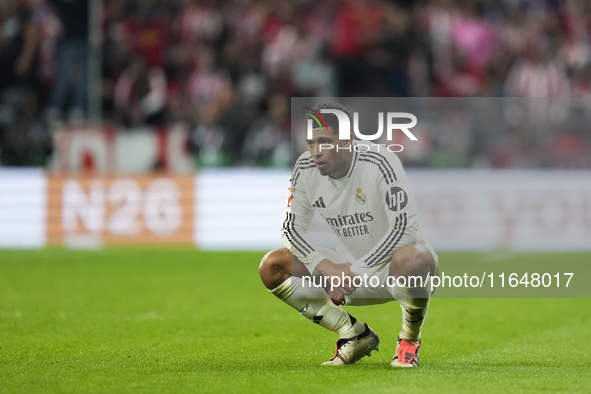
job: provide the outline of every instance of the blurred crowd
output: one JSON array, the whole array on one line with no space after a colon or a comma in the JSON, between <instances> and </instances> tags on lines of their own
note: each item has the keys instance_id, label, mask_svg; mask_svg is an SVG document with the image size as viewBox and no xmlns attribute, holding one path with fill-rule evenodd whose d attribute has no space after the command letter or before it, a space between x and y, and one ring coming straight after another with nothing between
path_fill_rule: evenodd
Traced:
<instances>
[{"instance_id":1,"label":"blurred crowd","mask_svg":"<svg viewBox=\"0 0 591 394\"><path fill-rule=\"evenodd\" d=\"M4 165L42 165L52 152L51 127L64 122L79 124L89 118L88 94L100 94L103 120L126 128L163 127L178 123L186 124L191 132L188 144L200 166L234 165L289 166L290 96L483 97L591 97L591 3L585 1L559 0L103 0L97 16L98 35L87 18L93 0L0 0L0 162ZM543 141L531 135L508 140L526 154L543 144L545 155L566 149L589 152L591 138L585 128L544 137ZM517 163L495 159L498 152L483 153L479 147L460 141L448 149L463 160L452 162L435 159L449 141L433 137L432 159L424 162L434 166L474 166L474 152L492 166L537 166L535 161ZM100 81L95 81L88 71L91 59L100 59ZM94 42L100 50L97 57L89 42ZM495 139L493 128L485 139ZM553 166L570 166L557 161Z\"/></svg>"}]
</instances>

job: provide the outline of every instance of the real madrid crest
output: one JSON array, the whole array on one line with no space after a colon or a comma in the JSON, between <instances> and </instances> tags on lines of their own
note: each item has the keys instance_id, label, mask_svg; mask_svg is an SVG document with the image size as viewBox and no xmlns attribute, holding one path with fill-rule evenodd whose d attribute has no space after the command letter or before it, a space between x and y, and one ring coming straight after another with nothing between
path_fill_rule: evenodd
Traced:
<instances>
[{"instance_id":1,"label":"real madrid crest","mask_svg":"<svg viewBox=\"0 0 591 394\"><path fill-rule=\"evenodd\" d=\"M355 200L360 204L362 205L366 203L367 199L365 194L363 192L362 188L358 187L356 190L357 192L355 196Z\"/></svg>"}]
</instances>

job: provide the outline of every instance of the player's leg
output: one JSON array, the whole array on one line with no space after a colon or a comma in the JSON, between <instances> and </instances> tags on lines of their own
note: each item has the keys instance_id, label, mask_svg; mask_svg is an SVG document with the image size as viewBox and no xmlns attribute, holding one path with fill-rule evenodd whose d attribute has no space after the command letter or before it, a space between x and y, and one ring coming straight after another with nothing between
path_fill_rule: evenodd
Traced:
<instances>
[{"instance_id":1,"label":"player's leg","mask_svg":"<svg viewBox=\"0 0 591 394\"><path fill-rule=\"evenodd\" d=\"M263 258L259 267L259 272L262 282L275 296L298 311L309 320L325 328L338 333L341 339L337 342L337 352L329 364L334 365L352 364L373 350L377 350L379 339L371 329L347 313L342 307L334 305L329 298L325 290L321 287L308 286L304 287L302 277L310 275L304 264L292 255L290 251L284 248L267 253Z\"/></svg>"},{"instance_id":2,"label":"player's leg","mask_svg":"<svg viewBox=\"0 0 591 394\"><path fill-rule=\"evenodd\" d=\"M421 331L427 312L431 295L430 278L437 274L437 263L431 252L423 245L416 244L404 246L394 253L389 269L390 276L397 279L397 285L390 290L402 308L402 329L399 335L397 351L392 362L392 366L405 367L417 366L419 361L419 351L421 335Z\"/></svg>"},{"instance_id":3,"label":"player's leg","mask_svg":"<svg viewBox=\"0 0 591 394\"><path fill-rule=\"evenodd\" d=\"M344 309L333 304L323 288L311 286L303 287L302 276L311 276L303 263L293 256L289 250L284 248L267 253L263 258L259 267L259 274L264 285L277 297L301 313L305 317L311 321L339 334L343 338L353 338L364 332L364 325L348 314Z\"/></svg>"}]
</instances>

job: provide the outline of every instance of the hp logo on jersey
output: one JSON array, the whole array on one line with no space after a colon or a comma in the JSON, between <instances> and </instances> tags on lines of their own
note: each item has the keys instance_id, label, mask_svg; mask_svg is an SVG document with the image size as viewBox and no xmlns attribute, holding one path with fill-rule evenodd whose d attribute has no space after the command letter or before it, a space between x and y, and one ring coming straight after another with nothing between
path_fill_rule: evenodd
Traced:
<instances>
[{"instance_id":1,"label":"hp logo on jersey","mask_svg":"<svg viewBox=\"0 0 591 394\"><path fill-rule=\"evenodd\" d=\"M386 194L386 203L388 207L391 211L397 212L403 209L407 206L408 200L407 195L404 190L398 187L392 187Z\"/></svg>"}]
</instances>

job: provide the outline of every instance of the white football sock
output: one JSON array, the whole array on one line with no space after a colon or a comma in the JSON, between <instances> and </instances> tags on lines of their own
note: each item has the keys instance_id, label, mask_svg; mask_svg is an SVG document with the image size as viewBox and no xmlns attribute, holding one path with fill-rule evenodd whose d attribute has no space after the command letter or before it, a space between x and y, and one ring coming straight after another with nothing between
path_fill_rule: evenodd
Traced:
<instances>
[{"instance_id":1,"label":"white football sock","mask_svg":"<svg viewBox=\"0 0 591 394\"><path fill-rule=\"evenodd\" d=\"M274 295L295 309L299 311L301 315L327 329L338 333L341 338L353 338L361 334L365 331L365 326L358 321L339 306L334 305L326 293L323 288L311 287L302 288L302 280L298 277L290 277L275 289L270 290Z\"/></svg>"},{"instance_id":2,"label":"white football sock","mask_svg":"<svg viewBox=\"0 0 591 394\"><path fill-rule=\"evenodd\" d=\"M401 338L411 342L419 342L421 335L421 331L427 312L430 299L430 279L425 287L410 287L396 286L391 289L392 294L399 303L402 310L402 328L399 335Z\"/></svg>"}]
</instances>

